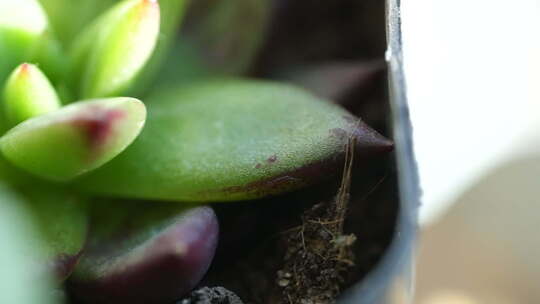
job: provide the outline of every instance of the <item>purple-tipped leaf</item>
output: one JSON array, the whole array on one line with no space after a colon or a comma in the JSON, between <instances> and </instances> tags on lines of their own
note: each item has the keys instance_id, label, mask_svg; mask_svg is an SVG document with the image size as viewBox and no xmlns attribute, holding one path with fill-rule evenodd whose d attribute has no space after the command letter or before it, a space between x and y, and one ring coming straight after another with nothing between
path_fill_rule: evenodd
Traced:
<instances>
[{"instance_id":1,"label":"purple-tipped leaf","mask_svg":"<svg viewBox=\"0 0 540 304\"><path fill-rule=\"evenodd\" d=\"M218 225L216 217L212 209L208 207L200 207L188 209L168 204L164 205L154 203L138 202L121 203L115 202L110 204L104 209L99 209L87 249L70 280L70 286L78 298L85 303L99 304L104 303L118 304L125 303L134 304L171 303L190 291L206 273L214 254L218 236Z\"/></svg>"}]
</instances>

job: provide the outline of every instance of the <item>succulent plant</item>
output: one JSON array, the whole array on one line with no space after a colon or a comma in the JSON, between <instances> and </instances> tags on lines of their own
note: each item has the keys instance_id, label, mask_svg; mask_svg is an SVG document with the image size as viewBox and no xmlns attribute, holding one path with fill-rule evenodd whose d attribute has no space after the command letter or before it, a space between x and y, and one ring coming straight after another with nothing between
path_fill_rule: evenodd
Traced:
<instances>
[{"instance_id":1,"label":"succulent plant","mask_svg":"<svg viewBox=\"0 0 540 304\"><path fill-rule=\"evenodd\" d=\"M259 46L269 6L265 0L254 3L258 16L265 17L255 28L242 31L235 37L215 23L231 24L238 18L234 10L250 8L246 0L216 7L194 26L191 36L211 59L203 76L194 81L170 75L182 70L189 60L180 60L170 53L175 45L175 33L187 7L187 0L80 0L0 0L0 81L3 85L0 110L0 181L22 198L11 203L29 209L27 218L41 230L36 264L56 273L57 283L74 272L69 284L81 301L92 303L167 303L178 299L196 285L209 267L217 242L217 219L211 208L199 205L211 202L248 200L282 193L312 184L339 170L350 137L355 137L358 153L369 153L391 149L391 143L351 114L336 105L290 85L234 76L245 71ZM0 263L9 258L0 251ZM0 283L7 276L0 272ZM156 201L175 201L166 204Z\"/></svg>"}]
</instances>

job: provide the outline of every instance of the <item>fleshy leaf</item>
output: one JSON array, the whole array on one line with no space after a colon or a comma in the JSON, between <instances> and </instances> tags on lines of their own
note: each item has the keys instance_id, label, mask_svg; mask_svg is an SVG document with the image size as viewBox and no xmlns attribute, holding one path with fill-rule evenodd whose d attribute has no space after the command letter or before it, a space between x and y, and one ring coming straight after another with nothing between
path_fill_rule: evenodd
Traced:
<instances>
[{"instance_id":1,"label":"fleshy leaf","mask_svg":"<svg viewBox=\"0 0 540 304\"><path fill-rule=\"evenodd\" d=\"M149 114L147 126L138 139L120 156L98 170L80 178L78 185L89 191L101 194L140 198L183 201L227 201L257 198L298 188L316 181L341 168L345 145L351 136L356 138L358 153L389 150L393 147L390 142L339 107L294 87L270 82L234 80L203 82L148 98Z\"/></svg>"},{"instance_id":2,"label":"fleshy leaf","mask_svg":"<svg viewBox=\"0 0 540 304\"><path fill-rule=\"evenodd\" d=\"M71 78L78 83L73 84L75 90L81 98L92 98L119 95L129 88L149 59L156 45L159 33L160 19L160 10L157 0L125 0L111 8L83 33L74 44L73 55L73 60L71 68Z\"/></svg>"},{"instance_id":3,"label":"fleshy leaf","mask_svg":"<svg viewBox=\"0 0 540 304\"><path fill-rule=\"evenodd\" d=\"M116 304L127 303L133 304L172 303L191 290L199 281L206 272L213 258L218 238L218 225L216 216L210 207L187 208L183 206L150 202L109 202L97 204L95 221L88 245L69 283L74 294L85 303L112 303Z\"/></svg>"},{"instance_id":4,"label":"fleshy leaf","mask_svg":"<svg viewBox=\"0 0 540 304\"><path fill-rule=\"evenodd\" d=\"M55 90L47 78L37 66L25 63L21 65L12 73L7 82L4 93L4 107L6 115L10 125L15 125L30 118L54 111L60 108L61 104Z\"/></svg>"},{"instance_id":5,"label":"fleshy leaf","mask_svg":"<svg viewBox=\"0 0 540 304\"><path fill-rule=\"evenodd\" d=\"M114 98L93 100L75 103L57 111L30 119L18 125L6 133L0 140L0 149L8 160L15 165L31 173L44 178L57 181L67 180L98 167L109 161L125 149L139 134L144 124L146 116L146 110L141 101L131 98Z\"/></svg>"},{"instance_id":6,"label":"fleshy leaf","mask_svg":"<svg viewBox=\"0 0 540 304\"><path fill-rule=\"evenodd\" d=\"M0 190L0 288L0 303L34 304L37 303L49 304L58 303L53 299L51 291L53 287L52 278L40 269L42 265L36 262L35 258L38 250L35 245L40 243L36 227L32 223L30 214L23 207L23 200L10 191L5 187L1 185Z\"/></svg>"}]
</instances>

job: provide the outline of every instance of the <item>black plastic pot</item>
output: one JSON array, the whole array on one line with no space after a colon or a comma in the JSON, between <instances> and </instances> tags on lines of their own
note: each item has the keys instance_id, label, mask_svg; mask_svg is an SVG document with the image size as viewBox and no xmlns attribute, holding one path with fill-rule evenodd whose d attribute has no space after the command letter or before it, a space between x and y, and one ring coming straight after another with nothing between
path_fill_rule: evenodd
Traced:
<instances>
[{"instance_id":1,"label":"black plastic pot","mask_svg":"<svg viewBox=\"0 0 540 304\"><path fill-rule=\"evenodd\" d=\"M396 163L399 192L399 209L395 232L390 246L379 263L366 278L345 292L339 303L344 304L352 303L373 304L402 304L413 303L414 285L414 273L415 245L418 232L417 225L417 215L420 194L416 164L412 146L412 131L406 93L406 84L403 72L400 9L401 0L387 0L386 16L387 28L387 50L386 57L389 67L389 85L392 113L392 122L393 136L396 148Z\"/></svg>"}]
</instances>

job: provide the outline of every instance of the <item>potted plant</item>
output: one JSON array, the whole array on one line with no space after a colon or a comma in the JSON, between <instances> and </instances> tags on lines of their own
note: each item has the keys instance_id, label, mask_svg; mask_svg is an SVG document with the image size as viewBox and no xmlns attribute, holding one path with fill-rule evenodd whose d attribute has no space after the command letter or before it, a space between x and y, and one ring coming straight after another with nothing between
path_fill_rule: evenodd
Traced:
<instances>
[{"instance_id":1,"label":"potted plant","mask_svg":"<svg viewBox=\"0 0 540 304\"><path fill-rule=\"evenodd\" d=\"M140 0L108 1L26 0L0 2L0 81L3 85L0 173L6 219L3 224L10 237L1 251L13 282L1 274L3 284L18 286L5 293L6 298L27 297L26 304L39 297L42 303L230 303L332 303L339 300L379 303L410 261L415 219L415 177L409 143L402 82L399 70L399 38L395 14L389 14L394 125L399 165L394 164L393 144L362 120L385 133L388 119L384 64L380 61L383 26L361 37L374 44L347 61L336 60L356 53L345 48L342 40L355 36L355 26L348 24L358 12L382 15L382 5L362 6L353 2L313 4L308 15L302 2L233 0L224 1ZM37 287L26 293L19 286L32 283ZM20 239L12 234L20 229Z\"/></svg>"}]
</instances>

